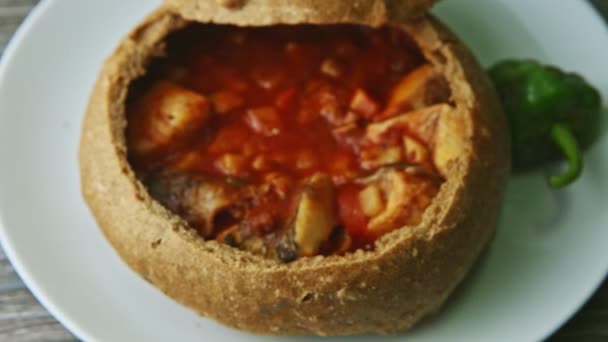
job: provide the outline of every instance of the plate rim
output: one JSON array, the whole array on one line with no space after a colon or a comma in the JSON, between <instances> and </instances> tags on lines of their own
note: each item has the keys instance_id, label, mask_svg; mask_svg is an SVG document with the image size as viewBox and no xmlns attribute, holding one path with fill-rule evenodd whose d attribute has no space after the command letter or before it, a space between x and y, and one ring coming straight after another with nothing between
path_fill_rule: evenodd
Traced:
<instances>
[{"instance_id":1,"label":"plate rim","mask_svg":"<svg viewBox=\"0 0 608 342\"><path fill-rule=\"evenodd\" d=\"M59 303L55 303L49 294L44 290L42 286L32 279L32 271L25 266L23 260L10 241L7 226L4 222L4 215L0 211L0 244L8 260L17 274L27 288L45 309L66 329L77 338L84 341L95 341L96 339L92 336L73 319L64 313ZM0 89L5 83L5 79L8 69L16 55L20 47L36 24L45 14L53 4L55 0L40 0L31 10L18 27L10 39L5 48L0 59Z\"/></svg>"}]
</instances>

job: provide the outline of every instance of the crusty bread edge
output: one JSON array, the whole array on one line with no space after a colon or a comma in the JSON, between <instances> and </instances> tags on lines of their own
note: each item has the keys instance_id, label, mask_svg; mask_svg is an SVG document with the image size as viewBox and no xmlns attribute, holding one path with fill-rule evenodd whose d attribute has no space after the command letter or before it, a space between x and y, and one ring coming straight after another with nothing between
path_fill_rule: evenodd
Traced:
<instances>
[{"instance_id":1,"label":"crusty bread edge","mask_svg":"<svg viewBox=\"0 0 608 342\"><path fill-rule=\"evenodd\" d=\"M372 26L383 25L387 19L394 21L403 21L423 15L437 0L311 0L164 0L166 5L174 8L186 18L195 21L233 24L243 26L259 26L272 25L278 23L287 24L304 23L313 24L362 23Z\"/></svg>"},{"instance_id":2,"label":"crusty bread edge","mask_svg":"<svg viewBox=\"0 0 608 342\"><path fill-rule=\"evenodd\" d=\"M307 258L285 265L210 241L203 241L183 220L172 214L150 197L143 185L137 180L126 159L124 104L129 82L145 73L145 64L151 56L163 54L163 38L170 32L186 25L187 21L171 7L162 7L150 16L123 41L104 66L90 100L84 122L79 156L83 195L104 234L129 266L168 295L204 315L236 328L264 334L302 334L341 335L367 332L390 333L408 329L423 317L437 310L462 279L493 234L509 167L509 151L504 118L494 92L484 73L466 47L433 18L425 17L399 24L414 36L428 58L442 66L456 97L455 102L462 111L467 129L468 153L452 165L452 174L427 212L421 225L400 230L383 237L374 252L359 251L343 257L321 257ZM385 23L398 24L393 19L374 20L372 24ZM207 23L216 21L201 15L196 19ZM349 19L353 23L370 24L370 21ZM272 23L284 22L277 17ZM249 24L232 18L238 24Z\"/></svg>"}]
</instances>

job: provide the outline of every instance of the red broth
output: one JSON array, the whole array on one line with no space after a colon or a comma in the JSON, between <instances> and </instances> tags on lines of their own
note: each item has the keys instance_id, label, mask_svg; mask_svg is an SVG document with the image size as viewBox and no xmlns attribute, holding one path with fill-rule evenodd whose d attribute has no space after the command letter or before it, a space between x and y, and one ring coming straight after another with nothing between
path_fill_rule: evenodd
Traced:
<instances>
[{"instance_id":1,"label":"red broth","mask_svg":"<svg viewBox=\"0 0 608 342\"><path fill-rule=\"evenodd\" d=\"M188 221L207 238L217 238L228 228L240 222L249 222L248 231L270 244L293 216L303 183L312 176L320 173L330 177L335 188L336 231L349 237L348 249L337 247L344 238L330 238L318 251L327 254L371 246L380 233L365 231L369 220L359 206L359 193L364 188L359 181L393 162L378 165L362 163L361 157L370 146L363 141L367 125L413 108L407 101L386 108L397 85L409 74L428 64L413 41L401 30L390 27L375 29L347 25L325 26L278 26L259 28L240 28L229 26L193 25L168 37L167 55L152 62L146 75L135 82L130 92L127 106L129 157L134 169L145 181L155 175L176 172L222 180L245 187L273 184L271 193L257 196L258 188L239 195L248 197L246 209L233 210L214 220L214 227L201 228L196 218ZM196 112L188 117L162 117L163 107ZM375 144L371 149L379 153L395 145L388 141ZM184 93L181 104L171 104L168 94ZM170 126L184 124L179 130L153 124L154 117ZM436 177L428 177L433 196L439 185ZM179 214L183 204L171 206L168 199L158 199ZM412 161L398 160L409 165Z\"/></svg>"}]
</instances>

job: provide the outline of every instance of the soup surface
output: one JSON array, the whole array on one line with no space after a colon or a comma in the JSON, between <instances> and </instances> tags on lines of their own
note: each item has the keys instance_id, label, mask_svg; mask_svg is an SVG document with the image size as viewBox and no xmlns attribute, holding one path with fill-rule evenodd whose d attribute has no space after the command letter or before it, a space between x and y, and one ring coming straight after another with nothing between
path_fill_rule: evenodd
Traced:
<instances>
[{"instance_id":1,"label":"soup surface","mask_svg":"<svg viewBox=\"0 0 608 342\"><path fill-rule=\"evenodd\" d=\"M167 54L152 61L145 76L133 83L127 103L127 139L130 162L151 195L174 213L181 216L206 239L213 239L244 250L288 262L303 256L341 254L361 248L372 249L377 238L395 229L418 224L444 179L432 162L436 121L451 96L446 81L424 58L412 40L400 29L387 27L376 29L345 25L327 26L281 26L254 28L197 24L170 35L167 40Z\"/></svg>"}]
</instances>

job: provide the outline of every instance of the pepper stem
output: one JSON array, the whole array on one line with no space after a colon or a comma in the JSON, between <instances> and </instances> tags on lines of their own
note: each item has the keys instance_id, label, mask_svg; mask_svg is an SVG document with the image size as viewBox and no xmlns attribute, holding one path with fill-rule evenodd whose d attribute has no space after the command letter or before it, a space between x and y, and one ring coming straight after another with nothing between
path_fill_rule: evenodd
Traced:
<instances>
[{"instance_id":1,"label":"pepper stem","mask_svg":"<svg viewBox=\"0 0 608 342\"><path fill-rule=\"evenodd\" d=\"M580 149L576 139L571 130L567 125L561 123L557 123L552 126L551 133L553 142L558 145L568 161L568 168L566 172L559 175L556 175L549 177L549 183L552 188L561 188L570 184L580 176L583 168L583 162Z\"/></svg>"}]
</instances>

